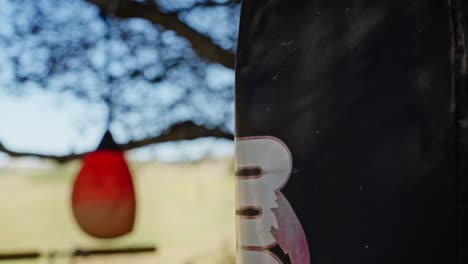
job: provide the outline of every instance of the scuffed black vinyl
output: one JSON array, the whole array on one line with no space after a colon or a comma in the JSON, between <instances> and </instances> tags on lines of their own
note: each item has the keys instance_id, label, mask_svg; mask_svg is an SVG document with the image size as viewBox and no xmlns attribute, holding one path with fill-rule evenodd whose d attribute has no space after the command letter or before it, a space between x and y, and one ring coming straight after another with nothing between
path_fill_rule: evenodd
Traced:
<instances>
[{"instance_id":1,"label":"scuffed black vinyl","mask_svg":"<svg viewBox=\"0 0 468 264\"><path fill-rule=\"evenodd\" d=\"M468 258L462 259L462 253L467 251L467 239L461 236L464 225L461 198L466 178L460 171L459 143L458 138L462 132L458 126L457 102L460 89L466 89L462 66L456 63L457 56L466 56L466 50L456 50L456 44L467 32L463 21L457 19L462 1L408 0L307 0L243 0L236 74L236 137L273 136L284 142L291 152L293 163L292 175L282 192L291 205L303 227L309 246L311 264L443 264L468 263ZM458 23L462 30L461 36L454 33Z\"/></svg>"}]
</instances>

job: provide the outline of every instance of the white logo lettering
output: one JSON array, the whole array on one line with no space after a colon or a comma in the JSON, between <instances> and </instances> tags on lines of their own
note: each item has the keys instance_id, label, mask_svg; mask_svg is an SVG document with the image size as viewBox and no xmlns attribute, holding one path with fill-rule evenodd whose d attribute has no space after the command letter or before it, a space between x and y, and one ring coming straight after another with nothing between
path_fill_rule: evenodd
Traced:
<instances>
[{"instance_id":1,"label":"white logo lettering","mask_svg":"<svg viewBox=\"0 0 468 264\"><path fill-rule=\"evenodd\" d=\"M255 216L238 216L238 242L241 247L240 251L247 251L239 253L239 259L240 263L272 263L276 264L281 263L269 254L262 250L276 244L276 240L272 233L272 227L276 229L279 228L277 219L272 209L278 207L276 192L280 190L288 180L292 167L292 163L289 151L281 141L271 137L261 137L257 138L243 138L236 140L236 145L237 169L239 173L251 171L258 175L238 175L239 179L237 182L237 210L243 211L247 208L256 209L259 213Z\"/></svg>"}]
</instances>

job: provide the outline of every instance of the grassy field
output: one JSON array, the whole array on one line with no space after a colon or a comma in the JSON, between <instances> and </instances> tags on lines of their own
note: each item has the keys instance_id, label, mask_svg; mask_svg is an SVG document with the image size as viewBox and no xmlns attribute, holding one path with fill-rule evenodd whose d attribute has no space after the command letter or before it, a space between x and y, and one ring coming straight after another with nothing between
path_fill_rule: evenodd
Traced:
<instances>
[{"instance_id":1,"label":"grassy field","mask_svg":"<svg viewBox=\"0 0 468 264\"><path fill-rule=\"evenodd\" d=\"M133 232L128 236L113 240L100 240L92 238L81 232L73 220L70 204L70 197L73 178L80 166L79 162L71 163L65 165L31 169L25 168L0 168L0 252L27 250L31 249L46 252L53 250L69 251L76 248L97 247L118 247L148 245L158 247L158 253L138 256L122 256L90 258L75 263L101 263L126 264L153 263L176 264L226 264L233 263L235 222L234 213L234 180L232 169L233 164L231 159L221 159L179 164L166 164L154 162L138 163L131 163L137 193L138 205L137 223ZM37 263L33 261L7 261L2 263ZM55 263L71 263L66 259L58 259ZM49 263L42 259L39 263Z\"/></svg>"}]
</instances>

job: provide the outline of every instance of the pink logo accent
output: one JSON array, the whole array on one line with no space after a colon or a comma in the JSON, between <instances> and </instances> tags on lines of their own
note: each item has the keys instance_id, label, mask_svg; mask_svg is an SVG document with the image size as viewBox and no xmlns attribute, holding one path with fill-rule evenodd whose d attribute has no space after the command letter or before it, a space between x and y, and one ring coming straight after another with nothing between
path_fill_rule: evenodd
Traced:
<instances>
[{"instance_id":1,"label":"pink logo accent","mask_svg":"<svg viewBox=\"0 0 468 264\"><path fill-rule=\"evenodd\" d=\"M310 259L308 245L305 234L301 225L291 206L287 200L282 194L281 192L277 192L277 196L278 208L272 209L278 220L278 229L272 228L272 233L279 245L283 250L290 257L292 264L310 264Z\"/></svg>"}]
</instances>

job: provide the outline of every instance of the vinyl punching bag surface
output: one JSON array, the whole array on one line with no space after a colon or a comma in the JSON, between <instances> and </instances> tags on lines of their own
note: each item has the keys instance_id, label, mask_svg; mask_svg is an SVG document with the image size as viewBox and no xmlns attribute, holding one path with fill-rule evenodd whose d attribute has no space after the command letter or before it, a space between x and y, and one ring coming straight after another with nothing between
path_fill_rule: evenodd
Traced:
<instances>
[{"instance_id":1,"label":"vinyl punching bag surface","mask_svg":"<svg viewBox=\"0 0 468 264\"><path fill-rule=\"evenodd\" d=\"M466 264L466 201L464 190L467 178L462 165L460 134L463 130L458 126L464 113L458 103L466 88L463 73L466 56L465 44L466 28L461 10L463 1L415 0L370 1L366 0L255 1L244 0L242 10L236 76L236 130L238 263L247 264L287 263L298 264Z\"/></svg>"},{"instance_id":2,"label":"vinyl punching bag surface","mask_svg":"<svg viewBox=\"0 0 468 264\"><path fill-rule=\"evenodd\" d=\"M109 131L104 137L102 142L96 151L87 154L84 158L82 167L74 183L72 197L73 212L76 220L82 230L91 235L98 238L113 238L124 235L132 231L134 223L136 207L136 202L132 177L124 157L123 152L117 149L117 145L114 142Z\"/></svg>"}]
</instances>

